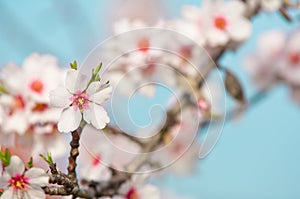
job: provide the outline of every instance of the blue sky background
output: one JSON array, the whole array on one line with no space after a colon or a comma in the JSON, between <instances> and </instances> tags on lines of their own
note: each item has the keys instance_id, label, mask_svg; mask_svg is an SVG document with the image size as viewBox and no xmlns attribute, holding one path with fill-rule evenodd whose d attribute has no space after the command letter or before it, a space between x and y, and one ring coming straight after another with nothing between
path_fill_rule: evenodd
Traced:
<instances>
[{"instance_id":1,"label":"blue sky background","mask_svg":"<svg viewBox=\"0 0 300 199\"><path fill-rule=\"evenodd\" d=\"M283 198L290 199L300 199L300 107L290 102L288 91L282 85L270 92L267 98L255 106L242 118L226 125L218 144L210 155L199 163L195 174L188 177L182 177L168 176L162 180L161 184L178 193L200 199L279 199ZM90 50L107 36L109 32L110 22L108 11L113 7L108 7L106 1L45 1L29 0L16 3L12 1L0 1L0 67L11 61L21 64L24 58L33 52L50 53L58 57L61 65L66 66L71 61L75 59L82 61ZM254 50L256 39L261 33L273 29L293 30L299 27L299 21L291 24L284 21L279 15L275 14L261 14L253 20L253 34L249 41L236 53L228 53L222 58L221 63L235 71L242 80L242 84L245 86L247 97L255 91L253 87L249 86L249 80L242 68L242 58L248 53ZM193 0L180 1L164 0L168 16L179 16L181 6L185 4L194 5L201 4L197 1ZM299 20L300 12L292 13Z\"/></svg>"}]
</instances>

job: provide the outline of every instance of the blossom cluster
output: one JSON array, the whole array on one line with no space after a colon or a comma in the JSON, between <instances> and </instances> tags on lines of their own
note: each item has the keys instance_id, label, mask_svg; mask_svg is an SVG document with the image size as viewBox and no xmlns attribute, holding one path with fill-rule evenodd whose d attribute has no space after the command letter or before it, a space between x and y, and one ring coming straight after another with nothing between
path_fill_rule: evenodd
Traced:
<instances>
[{"instance_id":1,"label":"blossom cluster","mask_svg":"<svg viewBox=\"0 0 300 199\"><path fill-rule=\"evenodd\" d=\"M249 73L253 80L253 82L259 89L264 91L272 88L275 84L279 83L283 83L290 88L292 98L295 102L300 103L300 35L300 31L298 30L293 33L289 34L278 30L274 30L269 32L265 33L259 38L256 52L246 57L244 61L245 70Z\"/></svg>"},{"instance_id":2,"label":"blossom cluster","mask_svg":"<svg viewBox=\"0 0 300 199\"><path fill-rule=\"evenodd\" d=\"M150 27L144 21L124 19L117 22L114 27L115 38L105 46L103 57L113 61L106 66L104 77L98 75L103 64L98 65L88 76L77 68L77 62L71 63L71 69L67 70L59 67L57 59L50 55L31 54L20 67L11 63L2 69L0 84L0 187L1 199L14 198L45 198L44 190L49 192L49 180L62 188L57 191L64 191L61 195L79 194L80 188L91 188L97 192L97 182L101 185L114 182L115 177L128 172L127 178L104 190L107 196L101 199L150 199L169 198L149 181L150 175L145 173L167 167L167 171L180 175L186 175L193 171L199 151L200 140L194 141L201 125L209 123L210 119L221 118L222 111L217 109L222 98L220 88L204 74L207 67L213 69L219 56L224 50L235 49L250 37L251 29L249 10L254 13L260 8L267 11L274 11L280 9L284 2L277 0L269 1L265 0L233 1L208 0L203 2L201 7L185 6L182 10L182 17L178 19L158 22ZM279 82L283 82L291 88L293 98L300 103L300 31L287 35L282 32L274 31L260 37L258 51L245 59L245 66L260 89L265 90ZM113 91L128 97L138 91L141 96L149 98L156 96L157 84L163 85L176 93L175 97L170 97L167 107L167 121L155 136L152 129L141 129L148 132L136 132L147 137L146 139L139 139L114 126L104 104L111 96ZM22 162L23 156L33 156L35 161L36 154L51 152L51 155L43 159L49 164L52 175L50 179L44 170L33 167L32 162L26 165ZM68 146L65 137L72 134L71 149L69 159L68 174L62 173L52 159L62 158L66 154ZM1 151L4 146L9 148L13 154L17 154L21 157L3 155ZM177 97L182 100L178 111ZM154 144L149 141L149 137L154 138ZM78 174L75 179L73 173L77 170ZM222 80L222 88L226 82ZM136 172L144 175L132 174ZM240 86L233 85L234 89ZM68 183L72 185L72 191Z\"/></svg>"},{"instance_id":3,"label":"blossom cluster","mask_svg":"<svg viewBox=\"0 0 300 199\"><path fill-rule=\"evenodd\" d=\"M12 147L19 150L16 153L20 152L24 154L29 153L35 156L45 151L51 152L54 157L61 157L67 152L66 148L67 144L63 136L57 130L57 123L60 118L60 109L54 108L50 105L49 96L49 92L63 82L65 69L60 68L57 60L54 56L48 55L42 55L35 53L25 59L21 67L11 63L1 69L1 84L0 107L0 142L1 146Z\"/></svg>"}]
</instances>

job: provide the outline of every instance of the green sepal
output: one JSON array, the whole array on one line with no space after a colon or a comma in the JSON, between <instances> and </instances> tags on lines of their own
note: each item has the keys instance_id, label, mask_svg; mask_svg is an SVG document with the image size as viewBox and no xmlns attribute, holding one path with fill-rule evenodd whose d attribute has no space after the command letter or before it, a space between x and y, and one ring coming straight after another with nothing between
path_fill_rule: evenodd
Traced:
<instances>
[{"instance_id":1,"label":"green sepal","mask_svg":"<svg viewBox=\"0 0 300 199\"><path fill-rule=\"evenodd\" d=\"M75 59L73 63L70 63L71 70L72 69L77 70L77 63Z\"/></svg>"},{"instance_id":2,"label":"green sepal","mask_svg":"<svg viewBox=\"0 0 300 199\"><path fill-rule=\"evenodd\" d=\"M5 151L5 152L0 151L0 159L2 163L5 167L9 165L10 164L10 160L11 156L10 152L7 148Z\"/></svg>"}]
</instances>

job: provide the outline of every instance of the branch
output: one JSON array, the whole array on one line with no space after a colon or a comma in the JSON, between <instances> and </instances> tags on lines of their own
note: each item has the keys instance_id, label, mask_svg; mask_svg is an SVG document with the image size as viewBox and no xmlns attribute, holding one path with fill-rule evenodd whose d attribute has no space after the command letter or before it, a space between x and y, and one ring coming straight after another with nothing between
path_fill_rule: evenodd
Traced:
<instances>
[{"instance_id":1,"label":"branch","mask_svg":"<svg viewBox=\"0 0 300 199\"><path fill-rule=\"evenodd\" d=\"M69 164L67 170L68 168L68 176L77 187L79 186L78 183L76 171L76 167L77 165L76 161L79 154L79 143L80 135L82 131L83 127L81 125L78 129L72 132L72 139L70 143L71 148L70 153L68 160L69 160Z\"/></svg>"}]
</instances>

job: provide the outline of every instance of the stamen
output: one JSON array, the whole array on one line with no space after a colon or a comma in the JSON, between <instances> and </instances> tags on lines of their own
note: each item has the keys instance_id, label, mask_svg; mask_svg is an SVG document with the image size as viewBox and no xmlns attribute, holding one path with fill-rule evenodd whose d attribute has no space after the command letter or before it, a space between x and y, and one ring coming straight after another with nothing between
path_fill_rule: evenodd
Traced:
<instances>
[{"instance_id":1,"label":"stamen","mask_svg":"<svg viewBox=\"0 0 300 199\"><path fill-rule=\"evenodd\" d=\"M138 195L136 189L135 188L131 188L127 193L126 195L126 199L138 199Z\"/></svg>"},{"instance_id":2,"label":"stamen","mask_svg":"<svg viewBox=\"0 0 300 199\"><path fill-rule=\"evenodd\" d=\"M224 31L227 27L227 21L224 17L220 16L216 16L218 17L215 17L214 22L215 27L220 30Z\"/></svg>"},{"instance_id":3,"label":"stamen","mask_svg":"<svg viewBox=\"0 0 300 199\"><path fill-rule=\"evenodd\" d=\"M42 93L42 92L44 88L43 82L39 80L33 80L30 84L29 86L31 90L37 93Z\"/></svg>"}]
</instances>

